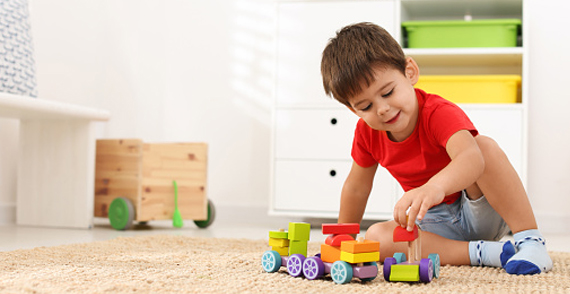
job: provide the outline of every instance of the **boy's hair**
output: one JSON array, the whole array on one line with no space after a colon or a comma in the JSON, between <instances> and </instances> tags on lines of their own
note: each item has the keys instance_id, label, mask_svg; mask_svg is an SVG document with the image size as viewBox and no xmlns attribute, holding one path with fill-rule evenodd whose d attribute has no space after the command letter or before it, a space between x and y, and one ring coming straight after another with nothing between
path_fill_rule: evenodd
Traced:
<instances>
[{"instance_id":1,"label":"boy's hair","mask_svg":"<svg viewBox=\"0 0 570 294\"><path fill-rule=\"evenodd\" d=\"M350 107L349 99L361 93L364 82L368 87L374 80L374 68L393 68L405 74L406 58L401 47L389 33L378 25L367 22L363 22L347 26L338 31L335 37L330 39L322 54L321 71L325 92L343 104Z\"/></svg>"}]
</instances>

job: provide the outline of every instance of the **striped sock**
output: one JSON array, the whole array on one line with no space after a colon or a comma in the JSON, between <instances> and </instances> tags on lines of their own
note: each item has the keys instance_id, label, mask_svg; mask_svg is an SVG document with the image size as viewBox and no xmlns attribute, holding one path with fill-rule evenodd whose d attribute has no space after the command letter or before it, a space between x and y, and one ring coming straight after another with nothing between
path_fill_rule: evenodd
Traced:
<instances>
[{"instance_id":1,"label":"striped sock","mask_svg":"<svg viewBox=\"0 0 570 294\"><path fill-rule=\"evenodd\" d=\"M503 267L507 262L515 253L515 248L510 241L505 242L485 241L473 241L469 243L469 250L471 265L478 266L484 266Z\"/></svg>"}]
</instances>

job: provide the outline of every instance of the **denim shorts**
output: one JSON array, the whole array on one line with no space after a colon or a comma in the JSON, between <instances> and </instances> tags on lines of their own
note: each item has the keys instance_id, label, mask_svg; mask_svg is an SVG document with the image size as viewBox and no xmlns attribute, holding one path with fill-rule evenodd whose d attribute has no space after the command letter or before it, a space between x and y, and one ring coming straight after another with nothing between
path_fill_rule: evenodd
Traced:
<instances>
[{"instance_id":1,"label":"denim shorts","mask_svg":"<svg viewBox=\"0 0 570 294\"><path fill-rule=\"evenodd\" d=\"M465 241L482 240L499 240L507 234L510 229L500 215L493 209L484 196L476 200L470 200L464 190L461 196L452 204L447 204L443 203L429 209L427 213L421 221L417 221L417 224L421 230L431 232L449 239Z\"/></svg>"}]
</instances>

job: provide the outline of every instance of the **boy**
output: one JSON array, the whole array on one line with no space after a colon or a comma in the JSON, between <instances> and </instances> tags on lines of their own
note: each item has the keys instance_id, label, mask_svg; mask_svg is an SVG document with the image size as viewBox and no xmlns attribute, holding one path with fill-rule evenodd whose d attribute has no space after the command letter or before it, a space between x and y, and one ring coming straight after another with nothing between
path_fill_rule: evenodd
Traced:
<instances>
[{"instance_id":1,"label":"boy","mask_svg":"<svg viewBox=\"0 0 570 294\"><path fill-rule=\"evenodd\" d=\"M370 23L360 23L343 28L329 42L323 52L321 70L325 92L346 106L360 118L355 131L352 150L353 164L342 190L338 223L360 223L362 218L378 164L384 166L398 181L406 191L394 208L394 220L374 224L367 231L365 238L380 241L382 260L396 252L405 252L406 244L392 242L392 232L397 225L412 230L415 224L423 231L421 243L423 253L439 253L442 264L491 266L502 267L510 274L532 274L550 271L552 263L536 223L530 203L520 179L500 147L490 138L480 135L464 112L456 105L440 97L414 88L419 76L419 69L413 58L405 57L399 44L383 28ZM510 229L514 234L515 244L499 241Z\"/></svg>"}]
</instances>

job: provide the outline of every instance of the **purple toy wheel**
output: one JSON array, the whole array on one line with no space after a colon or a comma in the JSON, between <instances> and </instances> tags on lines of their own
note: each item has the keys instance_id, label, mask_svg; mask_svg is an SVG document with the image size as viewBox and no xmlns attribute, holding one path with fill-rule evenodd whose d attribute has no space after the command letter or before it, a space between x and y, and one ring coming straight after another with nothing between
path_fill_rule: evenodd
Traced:
<instances>
[{"instance_id":1,"label":"purple toy wheel","mask_svg":"<svg viewBox=\"0 0 570 294\"><path fill-rule=\"evenodd\" d=\"M298 277L302 275L303 273L303 263L306 257L301 254L294 254L289 257L289 258L287 262L287 270L290 275L294 277Z\"/></svg>"},{"instance_id":2,"label":"purple toy wheel","mask_svg":"<svg viewBox=\"0 0 570 294\"><path fill-rule=\"evenodd\" d=\"M303 263L303 273L306 278L310 280L318 279L319 278L324 275L325 269L324 264L320 258L318 257L308 257Z\"/></svg>"},{"instance_id":3,"label":"purple toy wheel","mask_svg":"<svg viewBox=\"0 0 570 294\"><path fill-rule=\"evenodd\" d=\"M387 257L384 262L383 269L383 273L385 281L390 281L391 266L398 263L397 262L396 259L392 257Z\"/></svg>"},{"instance_id":4,"label":"purple toy wheel","mask_svg":"<svg viewBox=\"0 0 570 294\"><path fill-rule=\"evenodd\" d=\"M426 283L430 283L433 278L433 273L434 275L433 268L433 264L431 259L427 258L420 261L419 270L420 281Z\"/></svg>"}]
</instances>

